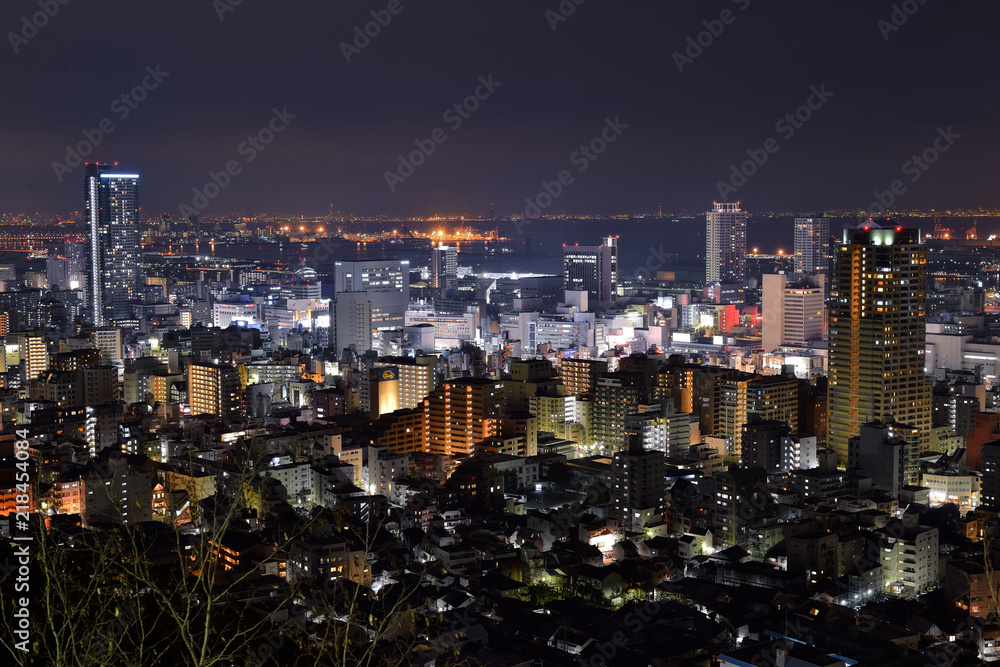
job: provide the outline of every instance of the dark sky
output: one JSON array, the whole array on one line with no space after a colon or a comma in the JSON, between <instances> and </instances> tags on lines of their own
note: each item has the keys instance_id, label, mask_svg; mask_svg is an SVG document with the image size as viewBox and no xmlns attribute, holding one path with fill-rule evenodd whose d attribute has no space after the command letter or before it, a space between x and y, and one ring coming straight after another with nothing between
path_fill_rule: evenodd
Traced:
<instances>
[{"instance_id":1,"label":"dark sky","mask_svg":"<svg viewBox=\"0 0 1000 667\"><path fill-rule=\"evenodd\" d=\"M869 207L875 190L888 190L897 178L905 185L896 202L903 208L1000 208L996 26L1000 24L1000 3L950 0L908 0L913 14L885 39L877 21L891 19L893 2L877 0L822 2L743 0L585 0L553 30L545 11L558 11L559 0L399 1L402 9L348 64L340 46L389 2L244 0L220 20L217 7L232 1L71 0L14 51L11 33L22 33L22 17L39 12L39 0L5 0L0 6L0 72L4 87L0 116L0 211L65 212L81 207L83 168L75 167L59 181L52 166L107 117L115 127L87 159L113 162L141 174L143 210L176 213L215 172L235 159L241 171L204 210L207 215L239 210L315 214L336 210L357 214L421 215L482 212L494 201L499 212L516 212L566 169L574 179L545 212L702 211L721 196L716 184L772 136L780 149L733 195L750 211ZM439 127L448 138L392 193L383 174ZM286 109L296 118L249 164L238 145L270 122L273 108ZM731 21L681 74L671 56L726 10ZM501 85L454 131L441 116L476 90L478 77L492 75ZM629 126L581 174L570 153L601 135L607 117ZM813 85L833 93L790 138L774 124L808 100ZM170 73L123 121L120 96L142 83L148 66ZM926 171L903 166L950 126L958 136Z\"/></svg>"}]
</instances>

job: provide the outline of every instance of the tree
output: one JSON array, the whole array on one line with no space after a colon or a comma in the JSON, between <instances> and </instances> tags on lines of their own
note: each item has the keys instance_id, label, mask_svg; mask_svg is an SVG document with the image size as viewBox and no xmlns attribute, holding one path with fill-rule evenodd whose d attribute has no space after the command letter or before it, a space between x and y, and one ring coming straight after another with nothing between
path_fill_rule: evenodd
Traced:
<instances>
[{"instance_id":1,"label":"tree","mask_svg":"<svg viewBox=\"0 0 1000 667\"><path fill-rule=\"evenodd\" d=\"M565 488L570 482L572 478L568 468L565 463L557 461L549 465L547 476L548 481L561 488Z\"/></svg>"},{"instance_id":2,"label":"tree","mask_svg":"<svg viewBox=\"0 0 1000 667\"><path fill-rule=\"evenodd\" d=\"M193 509L194 527L152 522L140 524L108 523L82 528L57 514L48 526L38 525L31 553L29 650L24 653L5 640L0 654L7 665L194 665L200 667L231 665L364 665L370 667L404 663L423 638L448 632L433 615L422 615L416 592L423 581L420 572L406 573L376 590L358 581L370 580L370 559L398 551L383 518L362 524L348 512L317 511L290 524L271 524L261 515L265 528L257 533L247 530L248 494L231 491L251 484L258 475L252 457L234 458L240 464L236 482ZM326 523L343 533L353 544L346 570L328 578L302 577L290 582L278 575L292 544ZM225 539L230 535L257 537L262 555L249 567L231 562ZM0 635L14 638L15 577L0 579Z\"/></svg>"},{"instance_id":3,"label":"tree","mask_svg":"<svg viewBox=\"0 0 1000 667\"><path fill-rule=\"evenodd\" d=\"M508 470L504 472L504 488L505 492L510 493L519 488L519 482L517 474L514 470Z\"/></svg>"}]
</instances>

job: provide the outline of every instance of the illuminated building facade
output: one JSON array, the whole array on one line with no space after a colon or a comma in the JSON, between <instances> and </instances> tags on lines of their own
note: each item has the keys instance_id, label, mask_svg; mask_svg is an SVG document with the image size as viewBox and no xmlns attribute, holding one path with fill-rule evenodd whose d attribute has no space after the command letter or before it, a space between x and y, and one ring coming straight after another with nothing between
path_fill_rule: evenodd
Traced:
<instances>
[{"instance_id":1,"label":"illuminated building facade","mask_svg":"<svg viewBox=\"0 0 1000 667\"><path fill-rule=\"evenodd\" d=\"M445 291L457 288L457 248L453 246L446 246L441 244L432 248L430 262L430 286Z\"/></svg>"},{"instance_id":2,"label":"illuminated building facade","mask_svg":"<svg viewBox=\"0 0 1000 667\"><path fill-rule=\"evenodd\" d=\"M733 203L714 202L713 210L706 212L706 282L744 282L746 275L746 225L747 213L740 209L739 202Z\"/></svg>"},{"instance_id":3,"label":"illuminated building facade","mask_svg":"<svg viewBox=\"0 0 1000 667\"><path fill-rule=\"evenodd\" d=\"M425 399L427 449L429 453L449 456L457 454L472 454L477 443L498 434L503 401L501 384L492 380L481 378L463 378L446 381Z\"/></svg>"},{"instance_id":4,"label":"illuminated building facade","mask_svg":"<svg viewBox=\"0 0 1000 667\"><path fill-rule=\"evenodd\" d=\"M607 307L612 303L617 286L618 276L618 237L602 237L600 246L564 246L563 251L563 288L569 291L586 291L591 305Z\"/></svg>"},{"instance_id":5,"label":"illuminated building facade","mask_svg":"<svg viewBox=\"0 0 1000 667\"><path fill-rule=\"evenodd\" d=\"M188 398L192 415L205 414L214 414L228 420L237 420L242 416L243 406L241 383L238 368L211 364L191 363L188 369Z\"/></svg>"},{"instance_id":6,"label":"illuminated building facade","mask_svg":"<svg viewBox=\"0 0 1000 667\"><path fill-rule=\"evenodd\" d=\"M367 292L371 306L371 326L377 330L400 328L404 325L404 318L409 302L409 260L388 259L350 262L344 261L336 262L334 268L334 290L336 295L345 292Z\"/></svg>"},{"instance_id":7,"label":"illuminated building facade","mask_svg":"<svg viewBox=\"0 0 1000 667\"><path fill-rule=\"evenodd\" d=\"M560 379L565 388L565 394L570 396L585 395L592 395L595 391L599 377L608 370L607 360L566 358L559 361L558 371Z\"/></svg>"},{"instance_id":8,"label":"illuminated building facade","mask_svg":"<svg viewBox=\"0 0 1000 667\"><path fill-rule=\"evenodd\" d=\"M927 254L918 230L867 223L857 229L844 230L844 244L837 246L833 276L830 283L828 445L838 452L841 462L848 461L849 439L859 435L861 425L871 422L899 422L915 427L920 452L928 448L932 411L931 385L925 376L926 276Z\"/></svg>"},{"instance_id":9,"label":"illuminated building facade","mask_svg":"<svg viewBox=\"0 0 1000 667\"><path fill-rule=\"evenodd\" d=\"M794 224L795 273L815 273L828 274L831 257L830 246L829 219L813 217L796 217Z\"/></svg>"},{"instance_id":10,"label":"illuminated building facade","mask_svg":"<svg viewBox=\"0 0 1000 667\"><path fill-rule=\"evenodd\" d=\"M113 173L109 164L87 164L85 175L85 209L90 237L89 258L88 310L91 321L96 325L103 325L116 318L128 318L132 315L130 302L135 296L140 264L138 216L138 175Z\"/></svg>"}]
</instances>

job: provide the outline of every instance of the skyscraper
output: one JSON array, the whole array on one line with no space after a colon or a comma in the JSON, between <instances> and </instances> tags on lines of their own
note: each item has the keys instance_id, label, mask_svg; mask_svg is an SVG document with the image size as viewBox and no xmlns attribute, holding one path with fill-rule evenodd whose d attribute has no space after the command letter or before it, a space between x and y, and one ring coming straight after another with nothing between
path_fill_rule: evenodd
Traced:
<instances>
[{"instance_id":1,"label":"skyscraper","mask_svg":"<svg viewBox=\"0 0 1000 667\"><path fill-rule=\"evenodd\" d=\"M746 223L747 213L741 210L738 202L732 203L714 202L714 208L706 213L706 282L745 282L746 240Z\"/></svg>"},{"instance_id":2,"label":"skyscraper","mask_svg":"<svg viewBox=\"0 0 1000 667\"><path fill-rule=\"evenodd\" d=\"M93 324L100 326L115 318L123 318L132 316L130 300L135 296L139 277L138 174L112 173L110 164L87 164L85 175L85 208L90 237L88 272L87 307Z\"/></svg>"},{"instance_id":3,"label":"skyscraper","mask_svg":"<svg viewBox=\"0 0 1000 667\"><path fill-rule=\"evenodd\" d=\"M612 303L617 286L618 274L618 237L602 237L600 246L565 246L563 252L563 286L565 290L588 292L588 301L600 307L607 307Z\"/></svg>"},{"instance_id":4,"label":"skyscraper","mask_svg":"<svg viewBox=\"0 0 1000 667\"><path fill-rule=\"evenodd\" d=\"M920 230L866 223L856 229L844 229L844 243L837 246L833 276L830 284L828 445L836 450L841 461L848 461L849 438L860 435L860 426L870 422L896 422L916 428L920 451L928 448L932 409L931 386L924 373L926 310L926 247L921 243Z\"/></svg>"},{"instance_id":5,"label":"skyscraper","mask_svg":"<svg viewBox=\"0 0 1000 667\"><path fill-rule=\"evenodd\" d=\"M830 245L829 218L808 217L796 217L795 222L794 233L795 273L817 273L828 274L831 257Z\"/></svg>"},{"instance_id":6,"label":"skyscraper","mask_svg":"<svg viewBox=\"0 0 1000 667\"><path fill-rule=\"evenodd\" d=\"M430 262L430 275L431 287L439 289L443 292L457 288L457 248L453 246L447 246L442 244L432 247Z\"/></svg>"}]
</instances>

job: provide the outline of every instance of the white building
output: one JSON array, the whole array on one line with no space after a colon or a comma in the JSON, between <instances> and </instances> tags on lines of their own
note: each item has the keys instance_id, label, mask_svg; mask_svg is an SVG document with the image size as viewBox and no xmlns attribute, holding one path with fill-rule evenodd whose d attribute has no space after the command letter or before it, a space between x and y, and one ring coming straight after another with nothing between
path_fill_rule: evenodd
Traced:
<instances>
[{"instance_id":1,"label":"white building","mask_svg":"<svg viewBox=\"0 0 1000 667\"><path fill-rule=\"evenodd\" d=\"M258 306L254 303L234 303L216 302L213 306L213 326L221 328L227 328L235 323L244 326L249 326L259 323L259 313Z\"/></svg>"},{"instance_id":2,"label":"white building","mask_svg":"<svg viewBox=\"0 0 1000 667\"><path fill-rule=\"evenodd\" d=\"M706 212L706 282L741 282L745 281L746 233L746 225L747 213L740 209L739 202L733 203L714 202L713 210Z\"/></svg>"},{"instance_id":3,"label":"white building","mask_svg":"<svg viewBox=\"0 0 1000 667\"><path fill-rule=\"evenodd\" d=\"M351 262L336 262L334 268L334 292L338 295L343 292L367 292L371 306L371 318L374 328L381 330L403 327L405 315L409 302L409 260L371 260Z\"/></svg>"},{"instance_id":4,"label":"white building","mask_svg":"<svg viewBox=\"0 0 1000 667\"><path fill-rule=\"evenodd\" d=\"M762 345L766 352L771 352L781 346L797 346L824 339L825 330L825 275L794 274L790 277L783 274L765 274L763 278L762 323ZM788 277L794 278L794 282L788 283Z\"/></svg>"},{"instance_id":5,"label":"white building","mask_svg":"<svg viewBox=\"0 0 1000 667\"><path fill-rule=\"evenodd\" d=\"M919 513L905 513L902 518L891 520L882 531L884 541L881 556L881 560L887 591L895 595L914 596L937 584L939 565L939 534L937 528L919 524Z\"/></svg>"},{"instance_id":6,"label":"white building","mask_svg":"<svg viewBox=\"0 0 1000 667\"><path fill-rule=\"evenodd\" d=\"M922 475L921 485L929 489L929 499L931 503L936 504L955 503L964 511L973 509L980 504L980 476L972 472L962 473L947 471L927 472Z\"/></svg>"},{"instance_id":7,"label":"white building","mask_svg":"<svg viewBox=\"0 0 1000 667\"><path fill-rule=\"evenodd\" d=\"M278 481L285 487L289 504L294 504L308 501L312 499L312 493L313 473L308 462L294 462L291 456L275 456L262 474L266 477L270 477Z\"/></svg>"},{"instance_id":8,"label":"white building","mask_svg":"<svg viewBox=\"0 0 1000 667\"><path fill-rule=\"evenodd\" d=\"M813 435L791 435L781 437L781 470L787 472L793 470L807 470L819 467L817 452L817 437Z\"/></svg>"},{"instance_id":9,"label":"white building","mask_svg":"<svg viewBox=\"0 0 1000 667\"><path fill-rule=\"evenodd\" d=\"M828 273L831 259L830 244L829 218L805 217L795 218L794 230L795 273Z\"/></svg>"},{"instance_id":10,"label":"white building","mask_svg":"<svg viewBox=\"0 0 1000 667\"><path fill-rule=\"evenodd\" d=\"M348 348L354 348L360 356L372 348L372 305L368 293L363 291L337 293L331 307L333 312L332 316L334 348L339 353Z\"/></svg>"},{"instance_id":11,"label":"white building","mask_svg":"<svg viewBox=\"0 0 1000 667\"><path fill-rule=\"evenodd\" d=\"M444 350L459 346L463 341L473 341L477 339L478 315L471 312L461 315L437 315L419 311L407 311L405 317L405 326L409 327L421 324L429 324L434 327L435 349Z\"/></svg>"}]
</instances>

